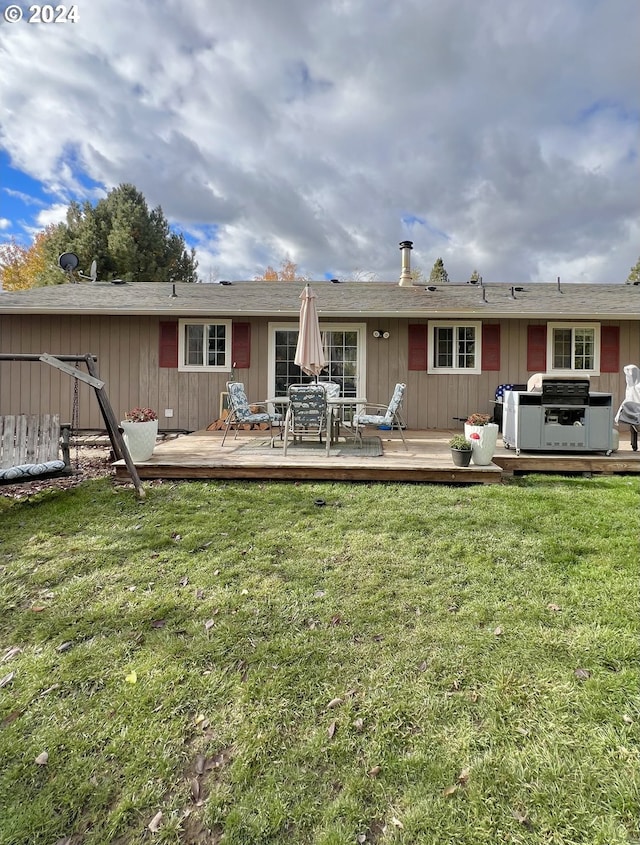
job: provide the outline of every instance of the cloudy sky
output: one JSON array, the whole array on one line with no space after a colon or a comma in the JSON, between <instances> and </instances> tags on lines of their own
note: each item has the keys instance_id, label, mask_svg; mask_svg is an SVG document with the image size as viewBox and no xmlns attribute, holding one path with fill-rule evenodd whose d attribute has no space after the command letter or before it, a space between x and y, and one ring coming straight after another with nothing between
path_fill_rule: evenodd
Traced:
<instances>
[{"instance_id":1,"label":"cloudy sky","mask_svg":"<svg viewBox=\"0 0 640 845\"><path fill-rule=\"evenodd\" d=\"M251 278L288 256L311 278L366 276L390 280L400 276L399 240L414 240L413 264L427 273L441 256L452 281L465 281L476 268L486 281L623 282L640 255L640 49L640 2L633 0L211 0L78 0L76 22L28 22L30 4L15 4L25 13L21 22L0 22L0 238L28 243L34 232L62 218L70 199L95 201L119 183L132 182L196 248L201 278Z\"/></svg>"}]
</instances>

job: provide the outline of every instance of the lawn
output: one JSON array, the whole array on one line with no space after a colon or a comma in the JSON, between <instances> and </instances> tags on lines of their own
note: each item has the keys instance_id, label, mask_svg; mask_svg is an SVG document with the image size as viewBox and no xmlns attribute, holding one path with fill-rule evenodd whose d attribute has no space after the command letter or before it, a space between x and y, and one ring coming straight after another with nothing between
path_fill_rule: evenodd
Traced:
<instances>
[{"instance_id":1,"label":"lawn","mask_svg":"<svg viewBox=\"0 0 640 845\"><path fill-rule=\"evenodd\" d=\"M226 845L392 843L436 845L628 845L640 842L640 707L638 675L638 481L634 478L556 478L532 476L501 485L480 486L272 483L152 483L143 502L107 478L0 504L0 845L125 845L142 842Z\"/></svg>"}]
</instances>

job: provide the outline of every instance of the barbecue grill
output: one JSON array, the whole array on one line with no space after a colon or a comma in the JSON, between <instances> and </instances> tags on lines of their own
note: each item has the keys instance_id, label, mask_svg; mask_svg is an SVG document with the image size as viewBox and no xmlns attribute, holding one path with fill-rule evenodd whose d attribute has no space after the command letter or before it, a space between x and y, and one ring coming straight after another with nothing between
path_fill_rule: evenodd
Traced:
<instances>
[{"instance_id":1,"label":"barbecue grill","mask_svg":"<svg viewBox=\"0 0 640 845\"><path fill-rule=\"evenodd\" d=\"M544 375L537 380L539 387L526 391L507 391L504 397L503 420L503 443L506 448L515 448L517 455L522 451L603 451L608 455L613 449L613 419L612 394L590 392L590 378L548 376Z\"/></svg>"}]
</instances>

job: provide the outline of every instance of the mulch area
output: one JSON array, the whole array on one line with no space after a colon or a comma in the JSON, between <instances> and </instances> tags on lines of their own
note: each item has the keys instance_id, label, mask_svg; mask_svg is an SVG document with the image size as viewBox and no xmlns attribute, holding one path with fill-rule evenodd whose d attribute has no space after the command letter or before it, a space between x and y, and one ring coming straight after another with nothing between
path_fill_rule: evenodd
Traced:
<instances>
[{"instance_id":1,"label":"mulch area","mask_svg":"<svg viewBox=\"0 0 640 845\"><path fill-rule=\"evenodd\" d=\"M115 472L111 464L112 462L110 449L102 447L80 447L77 451L72 445L71 450L71 464L73 471L72 475L62 477L21 482L16 484L0 485L0 496L13 499L25 498L48 489L70 489L85 481L97 478L115 476Z\"/></svg>"}]
</instances>

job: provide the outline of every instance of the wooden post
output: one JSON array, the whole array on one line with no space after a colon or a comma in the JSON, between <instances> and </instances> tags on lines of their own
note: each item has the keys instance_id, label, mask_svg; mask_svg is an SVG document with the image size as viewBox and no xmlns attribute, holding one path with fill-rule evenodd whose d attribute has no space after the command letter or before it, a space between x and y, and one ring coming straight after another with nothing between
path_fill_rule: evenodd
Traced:
<instances>
[{"instance_id":1,"label":"wooden post","mask_svg":"<svg viewBox=\"0 0 640 845\"><path fill-rule=\"evenodd\" d=\"M144 500L145 493L139 476L124 439L108 397L103 387L96 387L95 392L116 458L124 460L130 474L139 497ZM85 360L90 375L97 379L97 372L92 355L86 355Z\"/></svg>"}]
</instances>

